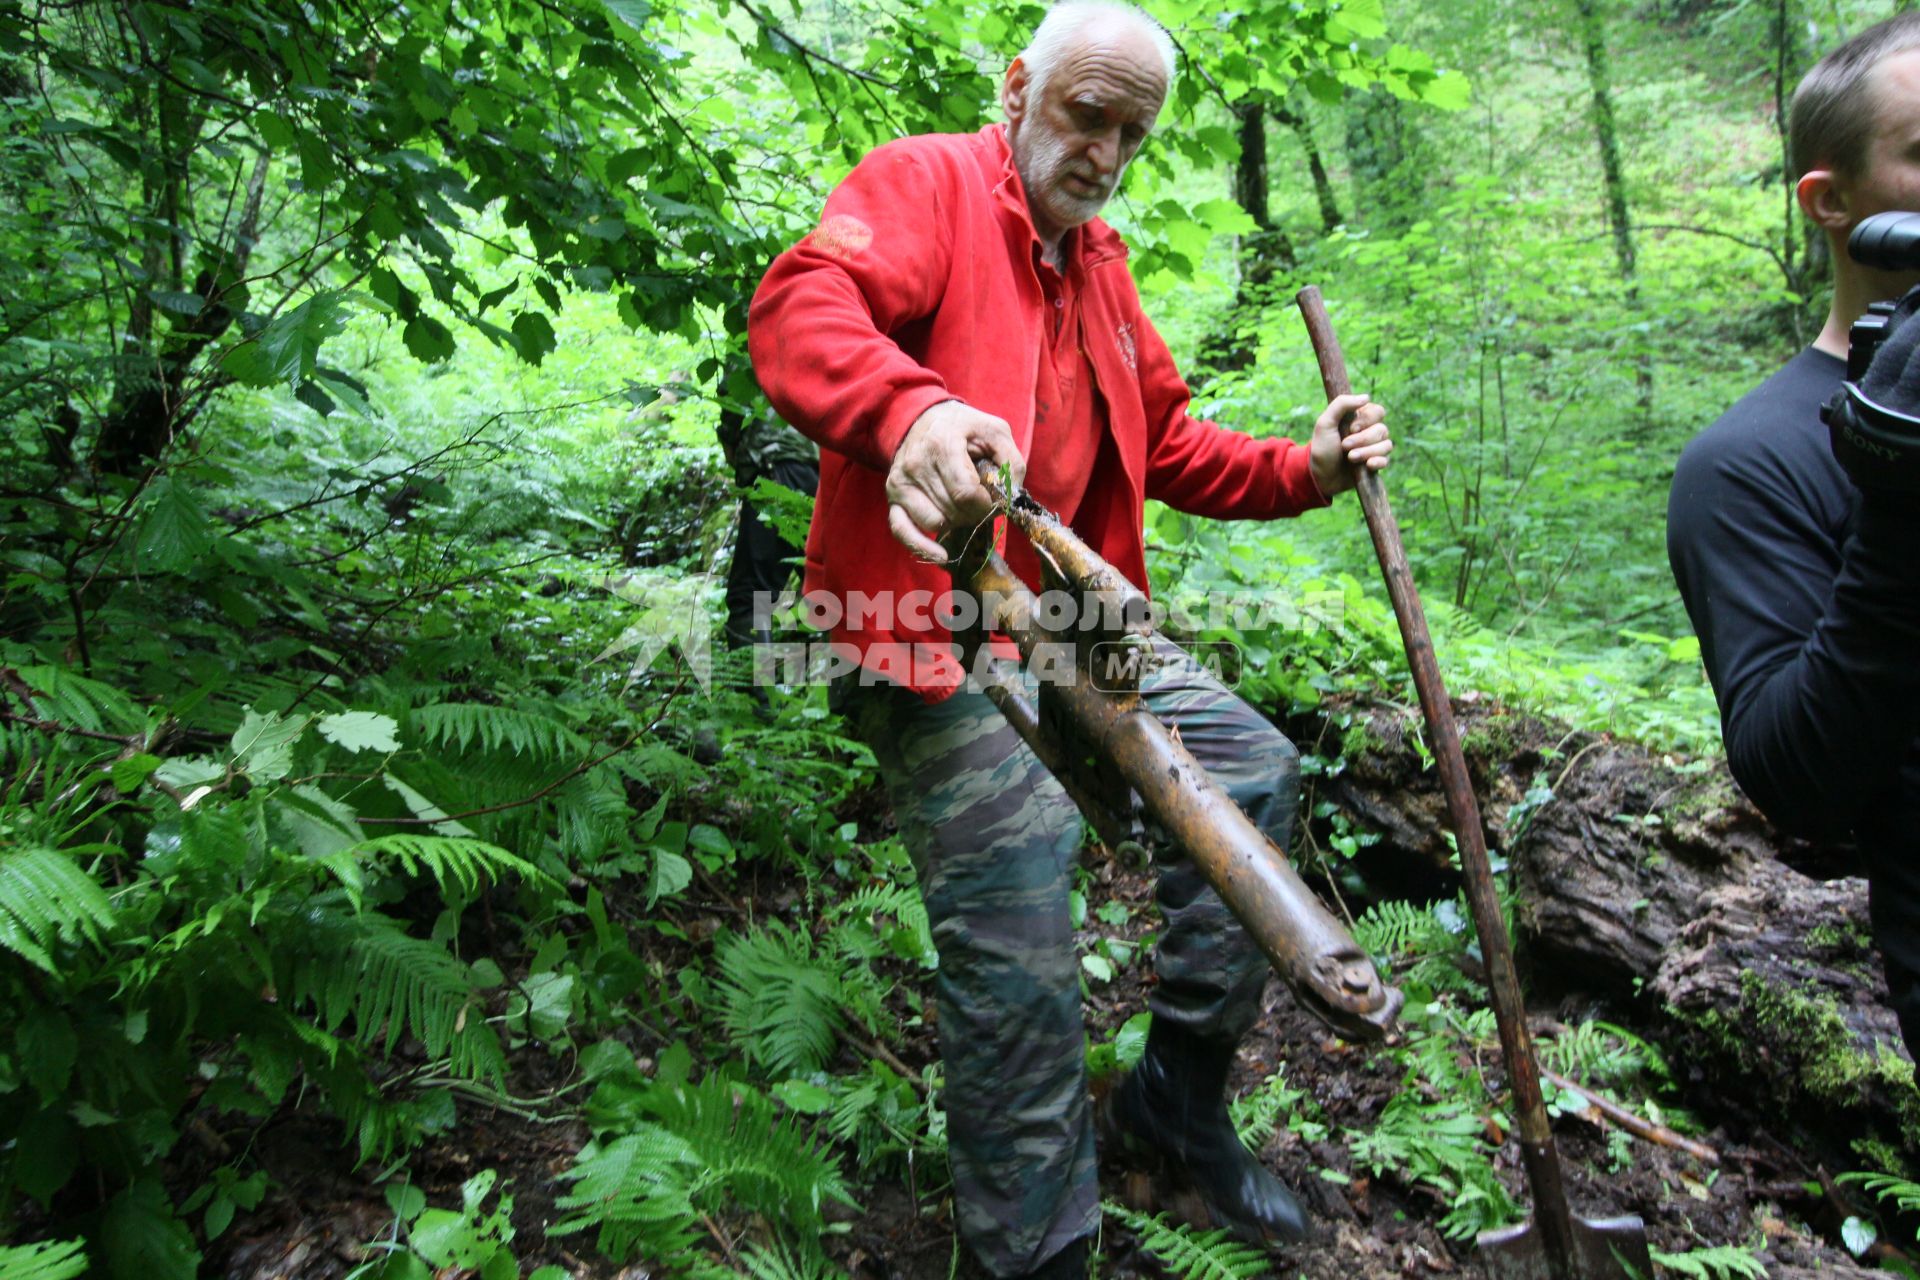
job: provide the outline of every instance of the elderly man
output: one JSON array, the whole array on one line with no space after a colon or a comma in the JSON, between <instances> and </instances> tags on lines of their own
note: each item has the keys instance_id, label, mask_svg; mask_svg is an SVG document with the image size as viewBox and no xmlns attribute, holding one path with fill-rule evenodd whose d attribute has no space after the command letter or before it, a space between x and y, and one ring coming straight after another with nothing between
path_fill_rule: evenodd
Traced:
<instances>
[{"instance_id":1,"label":"elderly man","mask_svg":"<svg viewBox=\"0 0 1920 1280\"><path fill-rule=\"evenodd\" d=\"M1851 477L1836 459L1818 412L1845 380L1849 328L1873 300L1900 297L1920 276L1872 270L1849 257L1846 238L1859 221L1878 212L1920 209L1920 14L1906 13L1865 30L1822 59L1803 79L1791 103L1789 144L1801 210L1827 234L1836 273L1830 313L1819 337L1689 444L1676 470L1669 505L1668 553L1719 702L1729 763L1742 788L1777 824L1801 834L1858 837L1870 882L1870 917L1908 1049L1920 1048L1920 638L1920 509L1908 495L1879 489L1871 472ZM1911 406L1920 387L1903 387L1890 403Z\"/></svg>"},{"instance_id":2,"label":"elderly man","mask_svg":"<svg viewBox=\"0 0 1920 1280\"><path fill-rule=\"evenodd\" d=\"M836 685L835 702L875 752L922 886L940 956L936 1005L960 1232L994 1275L1082 1275L1100 1212L1069 897L1081 823L1061 789L977 688L967 688L946 631L905 597L949 589L939 537L992 514L976 464L1001 463L1135 584L1146 587L1142 505L1149 496L1203 516L1267 519L1321 506L1355 483L1354 466L1385 466L1391 447L1379 408L1360 396L1338 398L1315 423L1310 444L1253 438L1189 416L1187 389L1139 303L1119 236L1096 218L1154 125L1176 67L1168 35L1137 10L1109 3L1068 3L1053 8L1002 83L1006 123L972 135L912 137L877 148L831 196L818 227L773 264L754 299L748 332L757 378L780 414L823 445L821 486L806 552L806 588L848 601L833 636L861 653L863 672ZM1112 1131L1198 1191L1214 1219L1254 1238L1299 1239L1306 1231L1301 1206L1235 1139L1223 1092L1237 1043L1256 1017L1268 965L1182 854L1165 850L1157 895L1164 915L1146 1056L1112 1095ZM1296 799L1296 752L1261 716L1203 674L1158 672L1142 685L1150 706L1284 849ZM1031 584L1040 578L1035 551L1013 531L1006 557ZM1338 424L1351 414L1359 428L1342 442Z\"/></svg>"}]
</instances>

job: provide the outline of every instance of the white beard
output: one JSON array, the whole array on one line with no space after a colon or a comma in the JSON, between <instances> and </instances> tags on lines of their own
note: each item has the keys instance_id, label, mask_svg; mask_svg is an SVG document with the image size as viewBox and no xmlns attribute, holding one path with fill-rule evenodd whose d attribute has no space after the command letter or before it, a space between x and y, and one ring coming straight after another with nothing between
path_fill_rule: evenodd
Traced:
<instances>
[{"instance_id":1,"label":"white beard","mask_svg":"<svg viewBox=\"0 0 1920 1280\"><path fill-rule=\"evenodd\" d=\"M1015 162L1030 203L1040 206L1055 221L1067 228L1081 225L1096 217L1116 189L1126 166L1117 169L1100 195L1088 197L1075 196L1057 186L1058 179L1071 170L1068 146L1059 136L1047 130L1036 121L1028 120L1021 131L1019 142L1014 149Z\"/></svg>"}]
</instances>

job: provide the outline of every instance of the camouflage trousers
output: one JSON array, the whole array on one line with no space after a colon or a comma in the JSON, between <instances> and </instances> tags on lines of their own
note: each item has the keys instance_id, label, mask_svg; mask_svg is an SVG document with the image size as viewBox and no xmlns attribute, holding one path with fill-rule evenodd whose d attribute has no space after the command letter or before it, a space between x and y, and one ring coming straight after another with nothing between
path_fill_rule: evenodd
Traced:
<instances>
[{"instance_id":1,"label":"camouflage trousers","mask_svg":"<svg viewBox=\"0 0 1920 1280\"><path fill-rule=\"evenodd\" d=\"M913 859L940 958L934 990L960 1234L996 1277L1028 1272L1099 1224L1097 1169L1069 894L1083 826L1075 805L983 693L965 690L934 706L898 686L841 682L832 699L876 756L905 843ZM1212 1038L1237 1042L1257 1017L1269 963L1181 850L1156 840L1157 903L1165 918L1153 964L1158 981L1148 1005L1155 1016ZM1142 680L1144 699L1215 779L1284 850L1287 846L1297 793L1297 751L1264 717L1198 668L1162 669Z\"/></svg>"}]
</instances>

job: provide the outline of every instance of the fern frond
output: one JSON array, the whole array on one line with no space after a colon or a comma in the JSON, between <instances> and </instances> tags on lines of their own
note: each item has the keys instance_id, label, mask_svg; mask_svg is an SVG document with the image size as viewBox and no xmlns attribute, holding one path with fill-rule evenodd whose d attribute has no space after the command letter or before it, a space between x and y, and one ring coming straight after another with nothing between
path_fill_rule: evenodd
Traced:
<instances>
[{"instance_id":1,"label":"fern frond","mask_svg":"<svg viewBox=\"0 0 1920 1280\"><path fill-rule=\"evenodd\" d=\"M338 894L324 894L309 903L306 919L311 954L295 966L291 988L295 1001L314 1006L326 1031L333 1032L352 1019L354 1040L389 1052L403 1033L418 1037L431 1057L446 1058L453 1073L498 1084L505 1080L505 1060L497 1036L483 1019L467 967L442 944L408 935L398 922L374 912L354 914L341 910Z\"/></svg>"},{"instance_id":2,"label":"fern frond","mask_svg":"<svg viewBox=\"0 0 1920 1280\"><path fill-rule=\"evenodd\" d=\"M703 1236L699 1212L692 1203L692 1192L701 1179L704 1161L693 1145L667 1129L643 1122L636 1130L606 1144L590 1144L563 1177L574 1184L572 1190L557 1199L556 1206L573 1214L548 1228L549 1234L558 1235L598 1228L597 1248L620 1261L642 1252L670 1263L689 1252Z\"/></svg>"},{"instance_id":3,"label":"fern frond","mask_svg":"<svg viewBox=\"0 0 1920 1280\"><path fill-rule=\"evenodd\" d=\"M1392 957L1422 948L1446 933L1431 909L1402 900L1392 899L1374 904L1355 922L1354 939L1370 954L1381 957Z\"/></svg>"},{"instance_id":4,"label":"fern frond","mask_svg":"<svg viewBox=\"0 0 1920 1280\"><path fill-rule=\"evenodd\" d=\"M1541 1044L1542 1059L1548 1067L1565 1075L1597 1084L1622 1083L1647 1072L1664 1080L1669 1077L1668 1068L1659 1051L1634 1034L1610 1023L1591 1021L1575 1025Z\"/></svg>"},{"instance_id":5,"label":"fern frond","mask_svg":"<svg viewBox=\"0 0 1920 1280\"><path fill-rule=\"evenodd\" d=\"M568 726L547 717L519 709L476 703L444 703L414 709L410 714L411 722L425 743L496 752L505 751L548 759L558 759L585 753L586 742Z\"/></svg>"},{"instance_id":6,"label":"fern frond","mask_svg":"<svg viewBox=\"0 0 1920 1280\"><path fill-rule=\"evenodd\" d=\"M843 950L855 950L865 959L879 953L894 930L883 930L879 921L890 917L904 933L903 950L912 952L902 957L914 959L926 967L937 965L937 954L931 935L929 918L919 891L915 886L891 883L878 883L869 885L846 897L833 910L835 921L862 928L867 936L849 948L854 936L836 929L836 945Z\"/></svg>"},{"instance_id":7,"label":"fern frond","mask_svg":"<svg viewBox=\"0 0 1920 1280\"><path fill-rule=\"evenodd\" d=\"M791 1251L783 1243L771 1247L751 1246L741 1256L741 1265L745 1274L755 1280L843 1280L847 1273L834 1264L816 1245L811 1248L803 1246Z\"/></svg>"},{"instance_id":8,"label":"fern frond","mask_svg":"<svg viewBox=\"0 0 1920 1280\"><path fill-rule=\"evenodd\" d=\"M393 858L409 876L424 870L433 876L444 895L457 889L468 898L482 887L510 875L523 880L546 881L547 874L519 856L497 846L474 839L401 833L373 838L343 851L334 857L361 859Z\"/></svg>"},{"instance_id":9,"label":"fern frond","mask_svg":"<svg viewBox=\"0 0 1920 1280\"><path fill-rule=\"evenodd\" d=\"M833 1053L847 1021L843 1008L845 993L839 965L814 955L809 935L773 922L761 930L730 938L716 950L720 976L715 985L723 1001L722 1022L729 1037L749 1059L779 1075L801 1075L822 1069Z\"/></svg>"},{"instance_id":10,"label":"fern frond","mask_svg":"<svg viewBox=\"0 0 1920 1280\"><path fill-rule=\"evenodd\" d=\"M1481 1117L1456 1102L1429 1103L1409 1089L1393 1096L1370 1131L1348 1131L1349 1149L1355 1162L1377 1176L1391 1173L1410 1184L1423 1183L1439 1191L1451 1208L1439 1224L1444 1233L1459 1240L1518 1218L1518 1208L1495 1175ZM1448 1045L1446 1037L1427 1037L1427 1043ZM1457 1095L1458 1085L1442 1090Z\"/></svg>"},{"instance_id":11,"label":"fern frond","mask_svg":"<svg viewBox=\"0 0 1920 1280\"><path fill-rule=\"evenodd\" d=\"M1858 1185L1879 1199L1892 1201L1903 1213L1920 1213L1920 1182L1881 1172L1860 1171L1842 1174L1836 1180L1841 1183Z\"/></svg>"},{"instance_id":12,"label":"fern frond","mask_svg":"<svg viewBox=\"0 0 1920 1280\"><path fill-rule=\"evenodd\" d=\"M1230 1118L1242 1143L1250 1151L1258 1153L1279 1126L1282 1117L1291 1117L1306 1104L1311 1107L1305 1091L1287 1084L1283 1070L1277 1070L1266 1078L1261 1088L1229 1103Z\"/></svg>"},{"instance_id":13,"label":"fern frond","mask_svg":"<svg viewBox=\"0 0 1920 1280\"><path fill-rule=\"evenodd\" d=\"M1667 1253L1656 1249L1650 1251L1651 1260L1660 1268L1696 1280L1767 1280L1768 1270L1758 1257L1745 1247L1728 1245L1696 1249L1678 1254Z\"/></svg>"},{"instance_id":14,"label":"fern frond","mask_svg":"<svg viewBox=\"0 0 1920 1280\"><path fill-rule=\"evenodd\" d=\"M747 1208L794 1227L802 1239L817 1236L825 1203L831 1199L857 1209L831 1151L822 1148L799 1115L778 1113L770 1099L747 1086L710 1075L699 1084L650 1090L643 1104L658 1122L685 1140L707 1165L707 1174L694 1195L712 1189L724 1205Z\"/></svg>"},{"instance_id":15,"label":"fern frond","mask_svg":"<svg viewBox=\"0 0 1920 1280\"><path fill-rule=\"evenodd\" d=\"M21 678L36 694L34 701L39 715L67 726L94 732L134 732L144 723L144 714L132 698L114 686L80 676L61 666L25 666L17 669Z\"/></svg>"},{"instance_id":16,"label":"fern frond","mask_svg":"<svg viewBox=\"0 0 1920 1280\"><path fill-rule=\"evenodd\" d=\"M1247 1280L1270 1273L1269 1258L1263 1250L1234 1240L1226 1229L1201 1233L1186 1225L1171 1223L1165 1214L1149 1217L1107 1200L1102 1210L1135 1232L1143 1249L1162 1263L1172 1274L1184 1280Z\"/></svg>"},{"instance_id":17,"label":"fern frond","mask_svg":"<svg viewBox=\"0 0 1920 1280\"><path fill-rule=\"evenodd\" d=\"M635 844L631 831L636 816L614 772L598 768L568 783L556 796L555 816L561 855L571 866L600 861L632 850Z\"/></svg>"},{"instance_id":18,"label":"fern frond","mask_svg":"<svg viewBox=\"0 0 1920 1280\"><path fill-rule=\"evenodd\" d=\"M52 849L31 846L0 855L0 948L11 950L45 972L55 973L52 951L60 940L96 940L116 922L111 905L103 889L65 854Z\"/></svg>"},{"instance_id":19,"label":"fern frond","mask_svg":"<svg viewBox=\"0 0 1920 1280\"><path fill-rule=\"evenodd\" d=\"M83 1274L88 1268L84 1239L69 1241L57 1241L21 1246L0 1246L0 1276L10 1280L70 1280Z\"/></svg>"}]
</instances>

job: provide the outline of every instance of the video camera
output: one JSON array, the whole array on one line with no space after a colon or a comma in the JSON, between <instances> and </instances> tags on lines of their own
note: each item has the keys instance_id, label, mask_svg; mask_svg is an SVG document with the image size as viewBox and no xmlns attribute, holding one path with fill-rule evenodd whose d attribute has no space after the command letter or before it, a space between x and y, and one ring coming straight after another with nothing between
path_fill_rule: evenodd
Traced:
<instances>
[{"instance_id":1,"label":"video camera","mask_svg":"<svg viewBox=\"0 0 1920 1280\"><path fill-rule=\"evenodd\" d=\"M1890 337L1920 314L1919 287L1899 301L1877 301L1850 327L1846 383L1822 410L1835 457L1861 487L1920 493L1920 418L1885 405L1889 388L1875 385L1878 399L1863 389L1875 357ZM1861 221L1848 236L1848 255L1863 265L1896 272L1920 272L1920 213L1894 212L1873 215ZM1903 401L1920 402L1920 387L1901 387ZM1908 344L1909 369L1916 366L1912 344Z\"/></svg>"}]
</instances>

